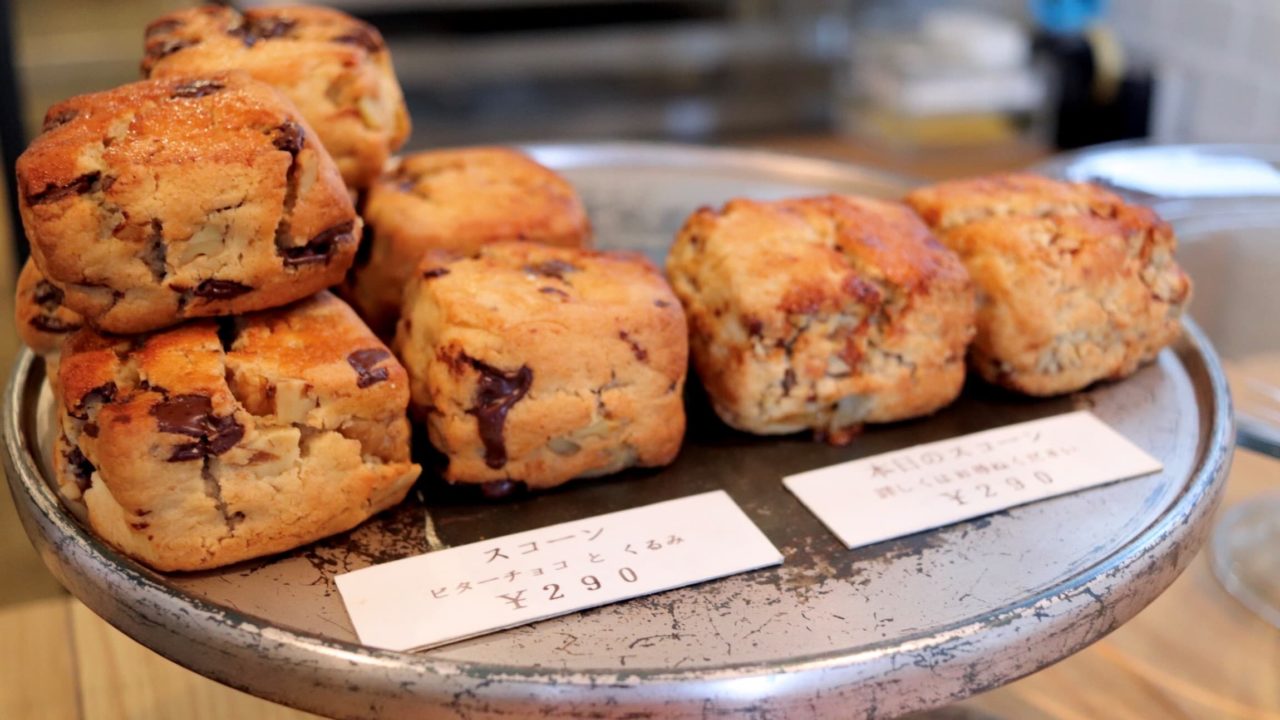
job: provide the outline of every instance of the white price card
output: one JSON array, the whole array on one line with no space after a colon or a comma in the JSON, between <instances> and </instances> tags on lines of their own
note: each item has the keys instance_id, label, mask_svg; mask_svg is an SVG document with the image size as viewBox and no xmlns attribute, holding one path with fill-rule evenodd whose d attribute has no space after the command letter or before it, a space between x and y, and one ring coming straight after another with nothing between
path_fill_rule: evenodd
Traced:
<instances>
[{"instance_id":1,"label":"white price card","mask_svg":"<svg viewBox=\"0 0 1280 720\"><path fill-rule=\"evenodd\" d=\"M361 643L399 652L427 648L556 616L781 563L782 555L724 491L715 491L524 532L377 565L337 576L335 580Z\"/></svg>"},{"instance_id":2,"label":"white price card","mask_svg":"<svg viewBox=\"0 0 1280 720\"><path fill-rule=\"evenodd\" d=\"M850 549L981 516L1007 508L1115 481L1161 471L1161 463L1088 412L1079 411L902 449L786 477L783 484Z\"/></svg>"}]
</instances>

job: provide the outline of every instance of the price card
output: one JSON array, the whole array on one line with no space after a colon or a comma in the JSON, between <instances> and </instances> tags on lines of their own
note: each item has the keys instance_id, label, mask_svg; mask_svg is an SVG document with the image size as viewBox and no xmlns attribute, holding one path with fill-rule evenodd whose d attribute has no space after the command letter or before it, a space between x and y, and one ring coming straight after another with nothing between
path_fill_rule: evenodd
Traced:
<instances>
[{"instance_id":1,"label":"price card","mask_svg":"<svg viewBox=\"0 0 1280 720\"><path fill-rule=\"evenodd\" d=\"M850 549L984 515L1014 506L1115 481L1161 471L1162 464L1088 412L1080 411L903 449L786 477L783 484Z\"/></svg>"},{"instance_id":2,"label":"price card","mask_svg":"<svg viewBox=\"0 0 1280 720\"><path fill-rule=\"evenodd\" d=\"M375 647L403 651L427 648L543 619L781 563L781 554L724 491L715 491L416 556L339 575L335 580L361 643Z\"/></svg>"}]
</instances>

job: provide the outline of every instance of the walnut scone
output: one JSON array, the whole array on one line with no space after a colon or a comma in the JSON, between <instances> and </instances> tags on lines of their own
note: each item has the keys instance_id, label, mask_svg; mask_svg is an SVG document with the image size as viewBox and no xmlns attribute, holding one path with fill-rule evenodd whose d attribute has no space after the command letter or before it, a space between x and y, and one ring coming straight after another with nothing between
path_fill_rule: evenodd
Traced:
<instances>
[{"instance_id":1,"label":"walnut scone","mask_svg":"<svg viewBox=\"0 0 1280 720\"><path fill-rule=\"evenodd\" d=\"M863 423L889 422L932 413L951 402L963 388L965 349L975 330L971 283L957 256L939 244L909 208L897 203L847 196L828 196L771 202L735 199L719 210L704 208L691 215L681 230L667 259L667 274L688 315L693 363L718 415L732 427L758 434L780 434L812 429L820 437L839 445L850 440Z\"/></svg>"},{"instance_id":2,"label":"walnut scone","mask_svg":"<svg viewBox=\"0 0 1280 720\"><path fill-rule=\"evenodd\" d=\"M48 281L64 292L63 303L99 329L120 334L159 329L185 319L239 313L283 305L335 284L342 278L355 255L361 224L332 160L291 103L269 86L235 73L200 78L145 81L70 99L49 109L43 132L16 161L20 208L35 262Z\"/></svg>"},{"instance_id":3,"label":"walnut scone","mask_svg":"<svg viewBox=\"0 0 1280 720\"><path fill-rule=\"evenodd\" d=\"M1014 174L945 183L913 192L907 199L937 230L944 243L961 255L975 283L978 302L976 338L970 352L970 364L987 381L1030 395L1048 396L1076 391L1100 380L1124 378L1180 336L1180 317L1190 297L1190 281L1174 260L1176 240L1171 228L1149 209L1126 204L1120 197L1096 186Z\"/></svg>"},{"instance_id":4,"label":"walnut scone","mask_svg":"<svg viewBox=\"0 0 1280 720\"><path fill-rule=\"evenodd\" d=\"M83 326L83 318L63 304L63 291L46 280L34 263L28 258L17 280L15 303L15 326L21 341L41 356L57 354L68 335Z\"/></svg>"},{"instance_id":5,"label":"walnut scone","mask_svg":"<svg viewBox=\"0 0 1280 720\"><path fill-rule=\"evenodd\" d=\"M326 292L289 306L241 317L193 322L160 332L126 338L103 335L87 328L73 334L64 347L61 371L60 439L54 465L61 495L87 511L87 521L97 534L125 553L158 570L200 570L283 551L350 528L402 499L420 471L409 457L408 386L404 369L347 305Z\"/></svg>"},{"instance_id":6,"label":"walnut scone","mask_svg":"<svg viewBox=\"0 0 1280 720\"><path fill-rule=\"evenodd\" d=\"M284 92L294 102L334 158L346 184L355 189L365 188L380 174L387 159L407 139L411 125L389 53L379 32L368 24L334 9L306 6L254 8L241 13L228 7L210 5L171 13L151 23L145 33L146 54L141 67L146 77L196 76L226 70L242 70Z\"/></svg>"},{"instance_id":7,"label":"walnut scone","mask_svg":"<svg viewBox=\"0 0 1280 720\"><path fill-rule=\"evenodd\" d=\"M1030 395L1048 396L1076 391L1100 380L1125 378L1180 336L1180 317L1190 294L1190 281L1173 260L1174 237L1169 227L1148 211L1127 208L1114 218L1074 215L1055 217L998 217L958 226L946 234L947 244L962 256L978 290L977 334L970 353L972 367L987 381Z\"/></svg>"},{"instance_id":8,"label":"walnut scone","mask_svg":"<svg viewBox=\"0 0 1280 720\"><path fill-rule=\"evenodd\" d=\"M530 488L547 488L575 478L609 474L631 466L659 466L671 462L679 451L685 425L682 391L687 363L687 340L683 311L655 266L638 254L598 252L517 242L488 244L467 258L429 252L409 286L394 345L409 372L414 410L426 425L433 445L449 458L445 478L454 483L484 484L487 494L503 494L520 481Z\"/></svg>"},{"instance_id":9,"label":"walnut scone","mask_svg":"<svg viewBox=\"0 0 1280 720\"><path fill-rule=\"evenodd\" d=\"M905 200L935 232L944 233L951 228L989 217L1087 215L1109 216L1126 204L1119 196L1094 184L1065 182L1029 173L1008 173L944 182L919 188L908 194Z\"/></svg>"},{"instance_id":10,"label":"walnut scone","mask_svg":"<svg viewBox=\"0 0 1280 720\"><path fill-rule=\"evenodd\" d=\"M519 151L497 147L477 147L416 153L399 159L391 171L371 188L366 198L363 214L368 226L366 246L343 291L379 335L390 336L398 319L403 292L425 251L435 249L471 254L487 243L505 240L524 240L558 246L588 246L592 232L584 207L574 188L563 178Z\"/></svg>"}]
</instances>

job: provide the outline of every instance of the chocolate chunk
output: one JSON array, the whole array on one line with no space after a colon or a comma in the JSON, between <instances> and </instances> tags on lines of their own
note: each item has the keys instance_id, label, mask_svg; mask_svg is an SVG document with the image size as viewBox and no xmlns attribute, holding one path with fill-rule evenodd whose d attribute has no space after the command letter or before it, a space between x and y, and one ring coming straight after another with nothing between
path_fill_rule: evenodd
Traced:
<instances>
[{"instance_id":1,"label":"chocolate chunk","mask_svg":"<svg viewBox=\"0 0 1280 720\"><path fill-rule=\"evenodd\" d=\"M43 332L59 334L71 332L81 328L80 324L66 321L51 315L39 315L34 317L29 321L30 325Z\"/></svg>"},{"instance_id":2,"label":"chocolate chunk","mask_svg":"<svg viewBox=\"0 0 1280 720\"><path fill-rule=\"evenodd\" d=\"M170 96L174 99L199 99L225 89L225 84L213 80L201 79L180 84L174 88Z\"/></svg>"},{"instance_id":3,"label":"chocolate chunk","mask_svg":"<svg viewBox=\"0 0 1280 720\"><path fill-rule=\"evenodd\" d=\"M481 492L485 498L494 500L506 498L526 488L522 481L508 480L497 480L483 483L480 486Z\"/></svg>"},{"instance_id":4,"label":"chocolate chunk","mask_svg":"<svg viewBox=\"0 0 1280 720\"><path fill-rule=\"evenodd\" d=\"M361 47L370 53L375 53L379 51L384 47L381 38L369 28L365 27L356 27L351 30L339 36L332 38L332 42L339 43L356 45Z\"/></svg>"},{"instance_id":5,"label":"chocolate chunk","mask_svg":"<svg viewBox=\"0 0 1280 720\"><path fill-rule=\"evenodd\" d=\"M163 400L152 407L150 413L156 418L159 429L163 432L199 437L204 434L207 426L206 420L213 412L211 398L205 395L191 394L184 394Z\"/></svg>"},{"instance_id":6,"label":"chocolate chunk","mask_svg":"<svg viewBox=\"0 0 1280 720\"><path fill-rule=\"evenodd\" d=\"M82 433L91 438L98 438L100 428L95 422L86 422L82 427Z\"/></svg>"},{"instance_id":7,"label":"chocolate chunk","mask_svg":"<svg viewBox=\"0 0 1280 720\"><path fill-rule=\"evenodd\" d=\"M207 438L207 447L209 454L220 455L226 452L236 445L244 437L244 428L231 416L219 417L213 416L211 426L211 431Z\"/></svg>"},{"instance_id":8,"label":"chocolate chunk","mask_svg":"<svg viewBox=\"0 0 1280 720\"><path fill-rule=\"evenodd\" d=\"M235 37L240 37L246 46L251 47L262 40L284 37L288 35L296 25L296 21L275 16L257 16L247 19L241 26L230 29L227 33Z\"/></svg>"},{"instance_id":9,"label":"chocolate chunk","mask_svg":"<svg viewBox=\"0 0 1280 720\"><path fill-rule=\"evenodd\" d=\"M438 267L429 269L423 272L422 277L428 280L437 278L450 274L450 269L443 267Z\"/></svg>"},{"instance_id":10,"label":"chocolate chunk","mask_svg":"<svg viewBox=\"0 0 1280 720\"><path fill-rule=\"evenodd\" d=\"M78 109L72 108L68 108L56 113L47 114L42 127L42 132L46 132L66 124L77 117L79 113Z\"/></svg>"},{"instance_id":11,"label":"chocolate chunk","mask_svg":"<svg viewBox=\"0 0 1280 720\"><path fill-rule=\"evenodd\" d=\"M796 376L793 368L786 368L783 378L781 382L782 396L787 397L796 383Z\"/></svg>"},{"instance_id":12,"label":"chocolate chunk","mask_svg":"<svg viewBox=\"0 0 1280 720\"><path fill-rule=\"evenodd\" d=\"M506 373L469 356L463 356L466 362L480 374L474 400L474 407L466 412L477 417L479 435L485 448L485 462L490 468L497 469L506 465L507 457L504 436L504 428L506 417L511 407L524 397L532 384L533 373L527 365L512 373Z\"/></svg>"},{"instance_id":13,"label":"chocolate chunk","mask_svg":"<svg viewBox=\"0 0 1280 720\"><path fill-rule=\"evenodd\" d=\"M144 38L149 39L155 36L169 33L183 26L183 21L176 19L162 19L154 22L147 26L144 34Z\"/></svg>"},{"instance_id":14,"label":"chocolate chunk","mask_svg":"<svg viewBox=\"0 0 1280 720\"><path fill-rule=\"evenodd\" d=\"M744 324L750 337L755 338L759 338L762 336L764 325L760 319L748 316L746 316L742 319Z\"/></svg>"},{"instance_id":15,"label":"chocolate chunk","mask_svg":"<svg viewBox=\"0 0 1280 720\"><path fill-rule=\"evenodd\" d=\"M362 389L389 379L389 371L383 367L374 367L380 362L392 356L386 348L368 348L352 352L347 358L348 363L357 374L357 387Z\"/></svg>"},{"instance_id":16,"label":"chocolate chunk","mask_svg":"<svg viewBox=\"0 0 1280 720\"><path fill-rule=\"evenodd\" d=\"M83 394L71 415L81 419L87 419L86 408L92 404L105 404L114 401L118 388L114 382L110 381L92 389Z\"/></svg>"},{"instance_id":17,"label":"chocolate chunk","mask_svg":"<svg viewBox=\"0 0 1280 720\"><path fill-rule=\"evenodd\" d=\"M310 264L327 262L338 246L356 241L353 233L354 221L347 221L319 233L302 246L284 248L280 250L283 258L283 264L287 267L295 267Z\"/></svg>"},{"instance_id":18,"label":"chocolate chunk","mask_svg":"<svg viewBox=\"0 0 1280 720\"><path fill-rule=\"evenodd\" d=\"M48 184L42 191L32 194L28 194L26 198L28 205L37 205L55 202L70 196L85 194L104 188L102 186L101 174L95 171L78 177L62 185ZM108 182L107 187L111 186Z\"/></svg>"},{"instance_id":19,"label":"chocolate chunk","mask_svg":"<svg viewBox=\"0 0 1280 720\"><path fill-rule=\"evenodd\" d=\"M161 386L155 385L144 379L138 385L138 389L145 392L155 392L167 397L168 395L168 390Z\"/></svg>"},{"instance_id":20,"label":"chocolate chunk","mask_svg":"<svg viewBox=\"0 0 1280 720\"><path fill-rule=\"evenodd\" d=\"M631 337L626 331L619 331L619 338L626 342L630 347L634 356L638 361L643 362L647 361L648 355L646 350L634 340Z\"/></svg>"},{"instance_id":21,"label":"chocolate chunk","mask_svg":"<svg viewBox=\"0 0 1280 720\"><path fill-rule=\"evenodd\" d=\"M51 311L55 310L60 307L64 299L64 291L46 280L42 279L36 285L33 297L36 303L46 310Z\"/></svg>"},{"instance_id":22,"label":"chocolate chunk","mask_svg":"<svg viewBox=\"0 0 1280 720\"><path fill-rule=\"evenodd\" d=\"M193 295L213 301L232 299L251 291L252 287L243 284L235 281L218 279L206 279L199 283L192 292Z\"/></svg>"},{"instance_id":23,"label":"chocolate chunk","mask_svg":"<svg viewBox=\"0 0 1280 720\"><path fill-rule=\"evenodd\" d=\"M211 397L195 394L185 394L166 398L152 406L150 413L156 418L158 429L163 432L198 438L196 442L175 446L169 458L169 462L189 461L223 453L235 446L244 436L244 427L231 416L218 416L213 414Z\"/></svg>"},{"instance_id":24,"label":"chocolate chunk","mask_svg":"<svg viewBox=\"0 0 1280 720\"><path fill-rule=\"evenodd\" d=\"M163 227L161 221L153 218L150 223L150 232L147 238L147 245L141 259L146 263L152 274L158 281L162 281L167 275L167 251L163 236Z\"/></svg>"},{"instance_id":25,"label":"chocolate chunk","mask_svg":"<svg viewBox=\"0 0 1280 720\"><path fill-rule=\"evenodd\" d=\"M568 262L556 259L524 266L525 271L533 274L565 281L564 275L568 273L579 271L578 267Z\"/></svg>"},{"instance_id":26,"label":"chocolate chunk","mask_svg":"<svg viewBox=\"0 0 1280 720\"><path fill-rule=\"evenodd\" d=\"M179 51L198 44L198 41L188 39L172 38L149 46L146 52L146 59L143 65L153 64L157 61L175 53Z\"/></svg>"},{"instance_id":27,"label":"chocolate chunk","mask_svg":"<svg viewBox=\"0 0 1280 720\"><path fill-rule=\"evenodd\" d=\"M78 446L64 452L64 457L70 466L70 471L79 489L83 492L90 488L92 484L91 478L96 469L93 464L88 461Z\"/></svg>"},{"instance_id":28,"label":"chocolate chunk","mask_svg":"<svg viewBox=\"0 0 1280 720\"><path fill-rule=\"evenodd\" d=\"M292 120L287 120L276 128L273 144L277 149L288 152L295 157L305 145L305 132L299 124Z\"/></svg>"}]
</instances>

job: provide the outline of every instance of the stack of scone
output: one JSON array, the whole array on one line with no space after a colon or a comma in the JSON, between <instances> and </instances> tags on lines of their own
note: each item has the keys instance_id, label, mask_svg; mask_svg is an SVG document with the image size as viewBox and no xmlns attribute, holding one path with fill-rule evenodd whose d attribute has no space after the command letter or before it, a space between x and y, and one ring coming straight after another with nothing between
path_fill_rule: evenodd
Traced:
<instances>
[{"instance_id":1,"label":"stack of scone","mask_svg":"<svg viewBox=\"0 0 1280 720\"><path fill-rule=\"evenodd\" d=\"M404 368L354 311L324 289L339 284L354 260L362 228L347 183L364 182L404 138L404 106L376 31L337 12L295 9L241 17L221 8L205 8L164 18L149 29L147 69L156 78L69 100L48 110L43 132L17 161L21 216L33 251L18 287L17 327L28 345L49 357L61 428L54 461L59 489L101 537L132 556L160 570L204 569L276 552L345 530L402 499L420 472L409 456L408 383ZM289 57L306 62L313 85L288 87L298 104L257 78ZM342 151L343 173L325 146L332 139ZM209 50L199 63L193 51L199 46Z\"/></svg>"}]
</instances>

